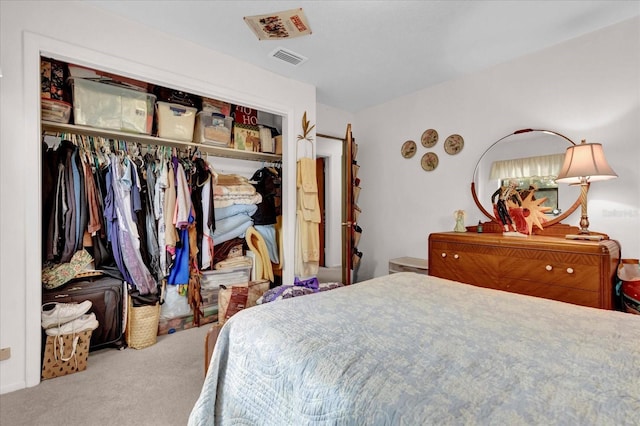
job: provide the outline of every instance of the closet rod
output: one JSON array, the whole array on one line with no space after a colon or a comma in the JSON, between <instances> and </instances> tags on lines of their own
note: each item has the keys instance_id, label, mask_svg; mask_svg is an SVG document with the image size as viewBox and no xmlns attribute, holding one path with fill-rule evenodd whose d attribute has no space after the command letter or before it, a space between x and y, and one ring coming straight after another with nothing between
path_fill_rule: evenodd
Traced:
<instances>
[{"instance_id":1,"label":"closet rod","mask_svg":"<svg viewBox=\"0 0 640 426\"><path fill-rule=\"evenodd\" d=\"M282 161L282 156L280 155L249 151L236 150L231 148L219 147L198 143L161 138L155 136L103 129L96 128L78 125L42 121L42 131L48 130L63 133L72 133L90 136L96 136L119 140L125 140L133 142L137 142L144 145L148 144L169 146L179 148L188 148L197 149L202 152L215 156L253 161Z\"/></svg>"}]
</instances>

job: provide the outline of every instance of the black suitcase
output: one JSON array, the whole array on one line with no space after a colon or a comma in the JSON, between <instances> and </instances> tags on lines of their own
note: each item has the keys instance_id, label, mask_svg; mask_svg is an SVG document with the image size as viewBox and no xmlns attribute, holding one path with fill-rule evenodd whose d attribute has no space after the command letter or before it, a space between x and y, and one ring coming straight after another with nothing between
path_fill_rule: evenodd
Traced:
<instances>
[{"instance_id":1,"label":"black suitcase","mask_svg":"<svg viewBox=\"0 0 640 426\"><path fill-rule=\"evenodd\" d=\"M78 303L89 299L93 304L89 311L94 313L99 324L98 328L92 332L90 344L90 351L110 346L122 349L126 347L124 335L123 319L124 293L123 281L115 278L103 276L84 279L70 282L61 287L51 290L42 289L42 303L56 302L63 303Z\"/></svg>"}]
</instances>

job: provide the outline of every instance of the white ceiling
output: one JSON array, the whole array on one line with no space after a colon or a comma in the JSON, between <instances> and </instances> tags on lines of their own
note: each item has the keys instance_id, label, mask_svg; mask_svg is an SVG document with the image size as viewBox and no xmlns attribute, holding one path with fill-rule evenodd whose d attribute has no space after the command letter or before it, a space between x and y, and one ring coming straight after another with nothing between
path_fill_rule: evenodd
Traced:
<instances>
[{"instance_id":1,"label":"white ceiling","mask_svg":"<svg viewBox=\"0 0 640 426\"><path fill-rule=\"evenodd\" d=\"M99 7L138 22L238 58L287 77L309 83L317 87L317 102L354 113L397 97L502 63L636 16L640 15L640 1L417 1L373 1L212 1L85 0ZM283 40L259 40L244 22L243 17L299 8L303 8L313 33L309 36ZM280 46L310 59L298 67L270 57L270 53Z\"/></svg>"}]
</instances>

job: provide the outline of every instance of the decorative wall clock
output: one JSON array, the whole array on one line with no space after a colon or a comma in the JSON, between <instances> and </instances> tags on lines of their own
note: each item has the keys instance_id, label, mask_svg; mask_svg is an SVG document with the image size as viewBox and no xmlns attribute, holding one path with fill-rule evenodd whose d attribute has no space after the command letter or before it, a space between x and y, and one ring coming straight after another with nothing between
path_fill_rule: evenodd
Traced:
<instances>
[{"instance_id":1,"label":"decorative wall clock","mask_svg":"<svg viewBox=\"0 0 640 426\"><path fill-rule=\"evenodd\" d=\"M438 136L439 138L438 132L434 129L429 129L424 131L421 137L421 142L424 147L429 148L433 147L438 141Z\"/></svg>"},{"instance_id":2,"label":"decorative wall clock","mask_svg":"<svg viewBox=\"0 0 640 426\"><path fill-rule=\"evenodd\" d=\"M421 164L422 168L426 171L432 171L437 168L439 161L438 155L432 152L427 152L429 153L424 154L421 159Z\"/></svg>"},{"instance_id":3,"label":"decorative wall clock","mask_svg":"<svg viewBox=\"0 0 640 426\"><path fill-rule=\"evenodd\" d=\"M404 158L411 158L415 155L417 148L417 147L416 143L412 140L408 140L402 145L401 149L401 153Z\"/></svg>"},{"instance_id":4,"label":"decorative wall clock","mask_svg":"<svg viewBox=\"0 0 640 426\"><path fill-rule=\"evenodd\" d=\"M461 135L456 134L451 135L445 140L444 147L445 152L451 155L454 155L458 153L463 149L464 145L464 140Z\"/></svg>"}]
</instances>

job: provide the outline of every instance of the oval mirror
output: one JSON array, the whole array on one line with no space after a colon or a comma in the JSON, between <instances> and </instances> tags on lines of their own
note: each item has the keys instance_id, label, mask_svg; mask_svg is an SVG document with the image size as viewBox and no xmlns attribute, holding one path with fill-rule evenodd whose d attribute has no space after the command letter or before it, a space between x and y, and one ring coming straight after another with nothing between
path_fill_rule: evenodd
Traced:
<instances>
[{"instance_id":1,"label":"oval mirror","mask_svg":"<svg viewBox=\"0 0 640 426\"><path fill-rule=\"evenodd\" d=\"M557 184L555 178L560 170L566 149L575 143L565 136L553 131L533 129L522 129L503 137L494 143L483 153L475 167L471 189L475 203L485 216L494 222L501 223L494 215L492 197L503 186L514 183L521 189L537 188L534 194L535 200L547 199L539 205L547 207L541 226L547 227L560 222L570 215L580 204L580 188L576 186Z\"/></svg>"}]
</instances>

